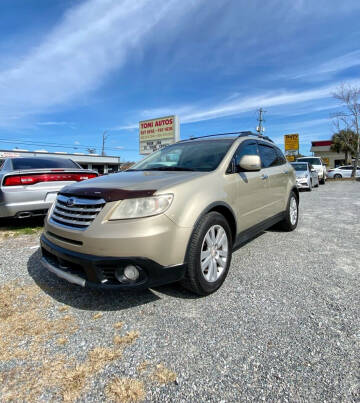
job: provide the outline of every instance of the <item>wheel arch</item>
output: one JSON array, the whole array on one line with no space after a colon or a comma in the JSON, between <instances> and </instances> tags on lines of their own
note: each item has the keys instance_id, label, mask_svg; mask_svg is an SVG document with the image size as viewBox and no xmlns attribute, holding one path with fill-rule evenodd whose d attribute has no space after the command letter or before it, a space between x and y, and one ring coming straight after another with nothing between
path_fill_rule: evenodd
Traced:
<instances>
[{"instance_id":1,"label":"wheel arch","mask_svg":"<svg viewBox=\"0 0 360 403\"><path fill-rule=\"evenodd\" d=\"M297 187L295 186L293 188L292 186L291 192L292 190L295 194L297 198L298 202L298 205L300 200L299 194L299 191Z\"/></svg>"},{"instance_id":2,"label":"wheel arch","mask_svg":"<svg viewBox=\"0 0 360 403\"><path fill-rule=\"evenodd\" d=\"M237 228L236 217L235 213L230 205L222 201L218 201L212 203L205 208L201 213L197 219L194 224L193 229L195 229L198 223L203 216L210 212L217 212L223 215L228 222L229 225L231 230L232 240L234 242L236 238L237 232Z\"/></svg>"}]
</instances>

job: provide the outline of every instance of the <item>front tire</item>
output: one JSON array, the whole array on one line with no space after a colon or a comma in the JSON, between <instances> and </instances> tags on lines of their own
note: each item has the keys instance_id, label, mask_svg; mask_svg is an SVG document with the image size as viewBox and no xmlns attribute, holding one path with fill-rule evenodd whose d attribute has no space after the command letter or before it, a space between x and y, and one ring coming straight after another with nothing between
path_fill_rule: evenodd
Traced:
<instances>
[{"instance_id":1,"label":"front tire","mask_svg":"<svg viewBox=\"0 0 360 403\"><path fill-rule=\"evenodd\" d=\"M210 212L201 218L194 230L190 240L187 255L187 270L184 279L180 282L187 289L199 295L208 295L216 291L223 283L227 275L230 265L232 254L232 242L231 231L228 223L224 216L216 212Z\"/></svg>"},{"instance_id":2,"label":"front tire","mask_svg":"<svg viewBox=\"0 0 360 403\"><path fill-rule=\"evenodd\" d=\"M335 174L334 177L334 179L341 179L342 177L342 175L340 174Z\"/></svg>"},{"instance_id":3,"label":"front tire","mask_svg":"<svg viewBox=\"0 0 360 403\"><path fill-rule=\"evenodd\" d=\"M285 218L279 223L279 227L283 230L288 232L293 231L297 227L298 221L298 209L299 201L295 193L292 191L290 194L288 202L286 211L285 212Z\"/></svg>"}]
</instances>

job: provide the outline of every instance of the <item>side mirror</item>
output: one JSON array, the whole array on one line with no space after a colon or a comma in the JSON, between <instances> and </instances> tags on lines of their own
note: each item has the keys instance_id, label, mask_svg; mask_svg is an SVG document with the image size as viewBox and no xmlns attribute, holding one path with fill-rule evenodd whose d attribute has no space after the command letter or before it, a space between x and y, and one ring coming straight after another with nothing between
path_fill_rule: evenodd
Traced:
<instances>
[{"instance_id":1,"label":"side mirror","mask_svg":"<svg viewBox=\"0 0 360 403\"><path fill-rule=\"evenodd\" d=\"M259 156L257 155L244 155L241 159L239 163L239 167L244 170L247 171L257 171L261 170L261 161Z\"/></svg>"}]
</instances>

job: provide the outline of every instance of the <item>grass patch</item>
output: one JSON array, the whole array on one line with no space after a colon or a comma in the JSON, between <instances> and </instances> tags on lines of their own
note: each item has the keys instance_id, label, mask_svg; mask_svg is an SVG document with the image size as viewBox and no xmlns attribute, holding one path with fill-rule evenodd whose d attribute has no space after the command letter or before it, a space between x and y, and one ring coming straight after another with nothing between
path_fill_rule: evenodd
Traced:
<instances>
[{"instance_id":1,"label":"grass patch","mask_svg":"<svg viewBox=\"0 0 360 403\"><path fill-rule=\"evenodd\" d=\"M158 364L160 365L157 365L155 370L153 373L152 378L156 381L161 384L166 384L170 383L175 382L176 378L176 373L175 373L167 368L162 364Z\"/></svg>"},{"instance_id":2,"label":"grass patch","mask_svg":"<svg viewBox=\"0 0 360 403\"><path fill-rule=\"evenodd\" d=\"M108 364L121 359L124 347L134 342L138 336L138 332L131 332L124 336L123 342L110 348L99 346L89 350L84 360L80 361L68 352L72 351L67 348L66 354L55 354L48 345L66 346L69 340L68 336L78 331L75 317L68 313L64 306L59 306L47 295L42 293L38 286L28 285L23 286L16 283L0 286L0 362L12 362L10 370L0 371L0 390L1 402L38 401L45 391L51 394L51 400L70 402L80 398L89 386L91 378L102 370ZM113 388L113 396L122 396L123 401L134 401L144 398L145 393L141 383L128 382ZM67 313L50 320L47 314L49 310L54 311ZM35 378L28 374L36 374Z\"/></svg>"},{"instance_id":3,"label":"grass patch","mask_svg":"<svg viewBox=\"0 0 360 403\"><path fill-rule=\"evenodd\" d=\"M105 392L108 399L112 401L119 402L136 402L144 400L145 396L144 385L142 381L136 379L122 378L114 378L106 387Z\"/></svg>"}]
</instances>

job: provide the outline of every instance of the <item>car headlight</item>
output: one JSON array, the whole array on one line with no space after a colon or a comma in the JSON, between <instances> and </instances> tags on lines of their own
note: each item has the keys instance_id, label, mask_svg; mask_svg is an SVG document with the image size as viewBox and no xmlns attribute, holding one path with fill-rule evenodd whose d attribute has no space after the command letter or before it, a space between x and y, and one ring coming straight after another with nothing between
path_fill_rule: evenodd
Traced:
<instances>
[{"instance_id":1,"label":"car headlight","mask_svg":"<svg viewBox=\"0 0 360 403\"><path fill-rule=\"evenodd\" d=\"M163 194L165 195L152 196L154 197L137 198L122 200L113 211L110 216L109 220L118 220L125 219L138 218L152 216L160 214L165 212L170 206L173 200L173 194Z\"/></svg>"}]
</instances>

